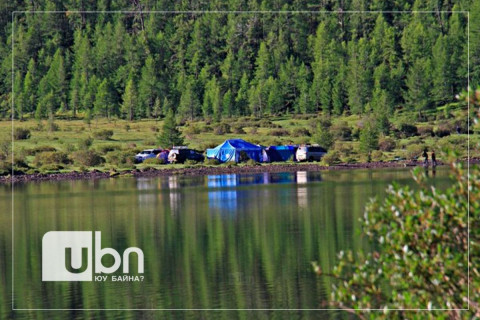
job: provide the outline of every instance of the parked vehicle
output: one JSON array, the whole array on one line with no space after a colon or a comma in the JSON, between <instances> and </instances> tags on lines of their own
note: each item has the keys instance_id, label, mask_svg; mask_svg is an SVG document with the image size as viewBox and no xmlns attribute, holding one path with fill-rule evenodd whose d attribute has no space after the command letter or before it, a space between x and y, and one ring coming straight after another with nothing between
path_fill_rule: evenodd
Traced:
<instances>
[{"instance_id":1,"label":"parked vehicle","mask_svg":"<svg viewBox=\"0 0 480 320\"><path fill-rule=\"evenodd\" d=\"M319 146L302 146L297 149L296 153L296 157L297 161L320 161L321 159L327 152L325 149Z\"/></svg>"},{"instance_id":2,"label":"parked vehicle","mask_svg":"<svg viewBox=\"0 0 480 320\"><path fill-rule=\"evenodd\" d=\"M146 149L135 155L135 161L136 163L140 163L149 158L155 158L161 151L162 153L162 149Z\"/></svg>"},{"instance_id":3,"label":"parked vehicle","mask_svg":"<svg viewBox=\"0 0 480 320\"><path fill-rule=\"evenodd\" d=\"M183 163L187 160L192 160L200 162L204 160L204 156L199 152L195 150L187 148L188 147L173 147L170 151L168 157L168 161L171 163Z\"/></svg>"}]
</instances>

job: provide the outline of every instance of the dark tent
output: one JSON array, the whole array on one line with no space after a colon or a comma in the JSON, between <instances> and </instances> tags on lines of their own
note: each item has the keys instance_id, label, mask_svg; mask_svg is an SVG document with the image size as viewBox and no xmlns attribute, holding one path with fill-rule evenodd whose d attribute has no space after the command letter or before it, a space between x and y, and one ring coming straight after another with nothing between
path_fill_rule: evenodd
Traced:
<instances>
[{"instance_id":1,"label":"dark tent","mask_svg":"<svg viewBox=\"0 0 480 320\"><path fill-rule=\"evenodd\" d=\"M290 146L271 146L266 149L266 151L270 162L283 161L292 160L296 160L295 155L297 148L298 147Z\"/></svg>"}]
</instances>

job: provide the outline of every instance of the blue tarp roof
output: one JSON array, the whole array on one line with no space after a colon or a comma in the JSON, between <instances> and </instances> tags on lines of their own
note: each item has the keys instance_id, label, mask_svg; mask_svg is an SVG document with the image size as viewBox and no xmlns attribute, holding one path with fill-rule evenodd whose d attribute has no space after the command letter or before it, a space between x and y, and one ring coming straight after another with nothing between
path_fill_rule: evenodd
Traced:
<instances>
[{"instance_id":1,"label":"blue tarp roof","mask_svg":"<svg viewBox=\"0 0 480 320\"><path fill-rule=\"evenodd\" d=\"M245 152L249 158L259 162L263 161L262 154L262 147L253 144L243 140L244 139L231 139L225 141L221 144L215 148L206 150L207 158L215 158L222 162L233 161L239 162L240 152Z\"/></svg>"},{"instance_id":2,"label":"blue tarp roof","mask_svg":"<svg viewBox=\"0 0 480 320\"><path fill-rule=\"evenodd\" d=\"M217 148L227 146L227 145L233 148L240 149L244 149L259 150L263 149L261 147L248 142L242 139L229 139L231 140L226 140L224 143L217 147Z\"/></svg>"}]
</instances>

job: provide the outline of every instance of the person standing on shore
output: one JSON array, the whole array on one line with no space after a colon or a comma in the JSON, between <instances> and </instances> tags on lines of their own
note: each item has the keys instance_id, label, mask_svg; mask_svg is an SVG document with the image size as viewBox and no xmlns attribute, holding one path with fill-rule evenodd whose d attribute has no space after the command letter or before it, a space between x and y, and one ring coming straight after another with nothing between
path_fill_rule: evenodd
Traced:
<instances>
[{"instance_id":1,"label":"person standing on shore","mask_svg":"<svg viewBox=\"0 0 480 320\"><path fill-rule=\"evenodd\" d=\"M428 155L426 147L423 152L424 162L424 166L428 166Z\"/></svg>"},{"instance_id":2,"label":"person standing on shore","mask_svg":"<svg viewBox=\"0 0 480 320\"><path fill-rule=\"evenodd\" d=\"M436 167L437 165L435 152L432 150L431 154L432 164L433 167Z\"/></svg>"}]
</instances>

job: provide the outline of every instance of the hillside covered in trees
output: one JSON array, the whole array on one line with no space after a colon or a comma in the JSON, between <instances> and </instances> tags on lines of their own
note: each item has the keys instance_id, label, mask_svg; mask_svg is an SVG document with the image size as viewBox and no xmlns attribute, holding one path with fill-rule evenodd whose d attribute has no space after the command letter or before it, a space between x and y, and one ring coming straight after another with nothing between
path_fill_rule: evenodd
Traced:
<instances>
[{"instance_id":1,"label":"hillside covered in trees","mask_svg":"<svg viewBox=\"0 0 480 320\"><path fill-rule=\"evenodd\" d=\"M5 118L10 117L12 82L12 25L11 10L62 11L57 13L14 13L14 67L15 117L19 119L27 117L46 118L55 116L70 117L119 117L130 120L165 115L170 109L183 119L204 118L217 119L241 115L252 115L326 112L334 115L374 113L387 118L397 110L423 112L453 102L456 94L467 87L467 11L470 11L470 75L472 84L478 84L480 79L480 2L471 0L397 1L393 4L375 0L312 1L294 0L262 2L256 0L204 1L118 1L114 4L109 1L14 1L1 4L0 57L0 115ZM150 10L228 10L257 12L205 13L149 13ZM97 11L129 10L122 13L87 13ZM403 11L430 11L434 13L393 13ZM284 12L293 10L304 10L312 12ZM375 10L386 12L353 12Z\"/></svg>"}]
</instances>

